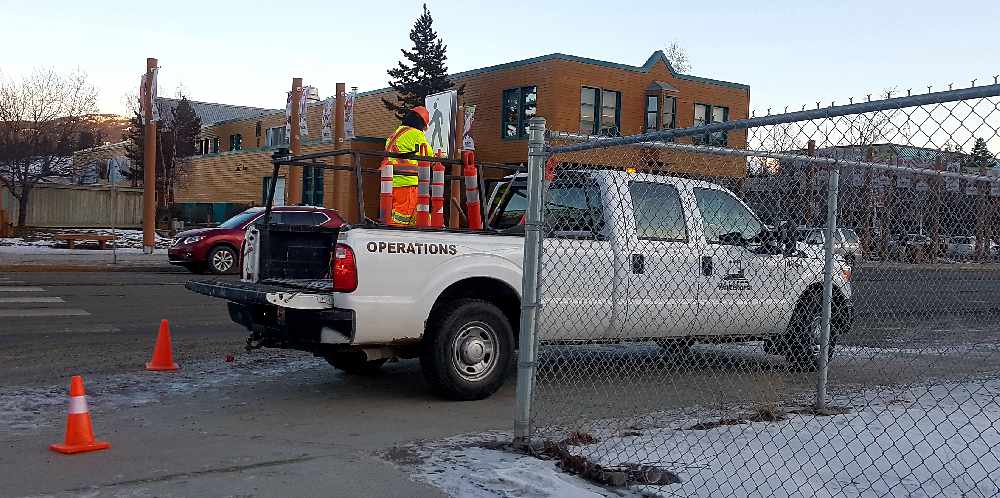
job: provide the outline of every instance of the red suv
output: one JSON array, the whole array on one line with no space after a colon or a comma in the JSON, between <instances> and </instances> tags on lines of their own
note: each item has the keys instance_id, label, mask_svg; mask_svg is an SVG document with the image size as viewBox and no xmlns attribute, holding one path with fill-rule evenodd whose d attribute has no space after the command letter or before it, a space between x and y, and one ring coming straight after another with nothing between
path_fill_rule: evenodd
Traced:
<instances>
[{"instance_id":1,"label":"red suv","mask_svg":"<svg viewBox=\"0 0 1000 498\"><path fill-rule=\"evenodd\" d=\"M239 270L240 256L246 230L251 224L262 220L264 208L256 207L239 213L216 227L189 230L177 234L168 252L168 259L170 264L182 266L195 273L203 273L207 271L218 274L235 273ZM336 210L318 207L300 206L273 207L271 218L272 223L296 225L321 225L337 229L343 222Z\"/></svg>"}]
</instances>

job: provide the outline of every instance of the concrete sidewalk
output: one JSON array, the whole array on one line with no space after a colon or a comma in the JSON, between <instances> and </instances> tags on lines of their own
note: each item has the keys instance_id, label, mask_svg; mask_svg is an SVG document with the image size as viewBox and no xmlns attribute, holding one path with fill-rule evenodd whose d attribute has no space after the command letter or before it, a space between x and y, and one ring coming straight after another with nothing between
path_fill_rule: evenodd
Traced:
<instances>
[{"instance_id":1,"label":"concrete sidewalk","mask_svg":"<svg viewBox=\"0 0 1000 498\"><path fill-rule=\"evenodd\" d=\"M103 250L93 249L67 249L31 246L0 246L0 271L6 272L19 271L158 271L183 272L187 270L169 264L167 260L166 249L158 249L152 254L144 254L141 249L123 248L114 251L110 249Z\"/></svg>"}]
</instances>

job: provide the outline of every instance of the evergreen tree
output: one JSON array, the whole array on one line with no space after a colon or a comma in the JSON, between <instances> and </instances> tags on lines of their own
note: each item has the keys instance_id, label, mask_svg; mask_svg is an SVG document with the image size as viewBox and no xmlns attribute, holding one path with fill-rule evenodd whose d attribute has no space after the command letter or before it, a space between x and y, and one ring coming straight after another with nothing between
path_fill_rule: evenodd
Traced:
<instances>
[{"instance_id":1,"label":"evergreen tree","mask_svg":"<svg viewBox=\"0 0 1000 498\"><path fill-rule=\"evenodd\" d=\"M186 97L182 97L178 103L167 114L160 108L161 120L156 123L157 154L157 162L155 166L157 173L157 199L162 203L172 202L174 189L186 173L189 160L196 152L196 141L201 131L201 122ZM135 185L139 184L144 177L144 126L140 111L135 110L123 135L123 139L130 141L126 148L126 154L131 164L130 170L123 175Z\"/></svg>"},{"instance_id":2,"label":"evergreen tree","mask_svg":"<svg viewBox=\"0 0 1000 498\"><path fill-rule=\"evenodd\" d=\"M965 168L977 170L981 168L990 168L994 166L995 162L995 157L988 149L986 140L982 138L977 138L970 154L963 160L962 165Z\"/></svg>"},{"instance_id":3,"label":"evergreen tree","mask_svg":"<svg viewBox=\"0 0 1000 498\"><path fill-rule=\"evenodd\" d=\"M396 103L383 98L382 102L387 109L393 111L400 120L410 108L424 105L426 96L451 89L455 85L447 78L446 53L447 47L432 28L433 20L430 13L424 3L422 12L410 32L409 37L413 44L411 51L400 49L406 61L399 61L397 66L386 71L390 78L389 85L397 94ZM461 87L459 93L463 92Z\"/></svg>"}]
</instances>

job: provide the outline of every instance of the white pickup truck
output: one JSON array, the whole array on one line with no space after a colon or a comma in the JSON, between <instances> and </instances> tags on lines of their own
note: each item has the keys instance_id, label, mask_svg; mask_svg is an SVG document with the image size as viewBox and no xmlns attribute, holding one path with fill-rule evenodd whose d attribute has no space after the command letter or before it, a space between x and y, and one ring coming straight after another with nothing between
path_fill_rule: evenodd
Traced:
<instances>
[{"instance_id":1,"label":"white pickup truck","mask_svg":"<svg viewBox=\"0 0 1000 498\"><path fill-rule=\"evenodd\" d=\"M538 340L558 343L652 341L676 350L697 342L763 341L766 353L783 354L796 369L814 370L818 355L823 261L820 252L795 242L795 228L776 230L762 224L752 210L726 188L707 182L666 176L603 170L562 171L547 190L541 281L542 311ZM191 281L190 290L228 300L231 318L252 331L247 345L308 350L347 372L372 371L393 358L419 358L426 379L436 392L453 400L481 399L497 391L513 364L519 325L524 235L522 221L526 203L524 177L514 177L494 191L489 229L482 231L345 226L338 229L275 225L247 234L243 280ZM833 338L848 331L851 314L850 269L841 261L834 275Z\"/></svg>"}]
</instances>

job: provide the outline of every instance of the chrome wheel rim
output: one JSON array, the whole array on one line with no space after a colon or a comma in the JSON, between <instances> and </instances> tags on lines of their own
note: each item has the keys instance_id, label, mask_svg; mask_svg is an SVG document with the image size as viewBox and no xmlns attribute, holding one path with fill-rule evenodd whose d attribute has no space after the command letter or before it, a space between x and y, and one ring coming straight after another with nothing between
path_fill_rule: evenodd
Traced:
<instances>
[{"instance_id":1,"label":"chrome wheel rim","mask_svg":"<svg viewBox=\"0 0 1000 498\"><path fill-rule=\"evenodd\" d=\"M212 261L213 267L220 272L225 272L231 269L234 263L234 256L230 250L221 250L214 253Z\"/></svg>"},{"instance_id":2,"label":"chrome wheel rim","mask_svg":"<svg viewBox=\"0 0 1000 498\"><path fill-rule=\"evenodd\" d=\"M478 321L465 324L455 336L452 345L452 368L463 379L470 382L477 382L490 375L496 367L497 363L498 336L491 326L483 322Z\"/></svg>"}]
</instances>

